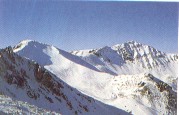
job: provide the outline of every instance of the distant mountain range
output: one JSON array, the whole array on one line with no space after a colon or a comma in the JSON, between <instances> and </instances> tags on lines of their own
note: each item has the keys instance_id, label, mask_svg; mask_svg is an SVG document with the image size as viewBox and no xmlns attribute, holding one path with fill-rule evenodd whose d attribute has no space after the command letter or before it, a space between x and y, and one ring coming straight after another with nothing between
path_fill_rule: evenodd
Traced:
<instances>
[{"instance_id":1,"label":"distant mountain range","mask_svg":"<svg viewBox=\"0 0 179 115\"><path fill-rule=\"evenodd\" d=\"M0 111L5 114L14 113L16 112L24 114L40 114L47 113L51 114L76 115L82 114L97 115L107 115L111 114L118 115L126 115L130 114L141 115L141 114L152 115L165 114L176 115L177 103L178 59L178 54L169 54L159 51L153 47L132 41L127 42L122 44L118 44L111 47L105 47L97 49L83 50L68 52L57 48L51 45L49 45L30 40L25 40L13 47L8 47L0 50Z\"/></svg>"}]
</instances>

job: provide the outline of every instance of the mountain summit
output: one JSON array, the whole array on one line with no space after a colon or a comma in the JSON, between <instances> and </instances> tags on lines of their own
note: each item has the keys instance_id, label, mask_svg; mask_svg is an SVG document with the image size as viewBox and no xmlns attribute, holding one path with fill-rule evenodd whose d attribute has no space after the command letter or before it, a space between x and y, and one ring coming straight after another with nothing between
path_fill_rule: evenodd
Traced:
<instances>
[{"instance_id":1,"label":"mountain summit","mask_svg":"<svg viewBox=\"0 0 179 115\"><path fill-rule=\"evenodd\" d=\"M73 51L70 53L63 50L57 48L53 46L37 42L37 41L26 40L21 42L13 48L13 52L21 57L28 59L30 61L35 61L41 67L53 74L55 79L59 79L66 83L71 87L76 89L83 94L88 95L88 96L108 105L124 110L127 112L138 115L142 113L158 115L156 114L176 114L176 99L178 72L177 73L178 58L178 54L168 54L158 50L150 46L146 45L133 41L127 42L122 44L118 44L110 47L106 46L102 48L96 49Z\"/></svg>"},{"instance_id":2,"label":"mountain summit","mask_svg":"<svg viewBox=\"0 0 179 115\"><path fill-rule=\"evenodd\" d=\"M118 44L111 47L109 47L107 46L102 48L96 49L86 50L74 51L71 53L80 57L85 60L91 64L95 66L99 69L103 71L112 71L117 74L127 74L131 73L131 74L136 73L140 73L141 72L145 69L146 70L150 70L159 66L162 66L170 63L171 62L175 61L178 59L178 55L174 54L167 54L156 49L150 46L146 45L134 41L130 41L122 44ZM122 71L122 69L117 68L122 66L130 66L130 68L132 71L132 73L130 71ZM134 68L140 68L139 70L135 70ZM137 66L137 67L135 66L136 64Z\"/></svg>"},{"instance_id":3,"label":"mountain summit","mask_svg":"<svg viewBox=\"0 0 179 115\"><path fill-rule=\"evenodd\" d=\"M28 113L35 114L63 114L67 115L72 114L90 114L88 115L95 114L104 114L108 115L112 112L117 115L117 114L121 113L125 115L128 113L120 109L107 105L96 100L88 96L83 94L74 88L71 87L52 73L40 65L36 62L25 58L18 55L14 53L11 47L7 47L7 48L0 50L0 100L1 98L0 107L0 113L14 114L30 114ZM35 45L37 49L40 48L44 48L42 44L40 46L38 42L31 41L25 42L23 41L21 46L24 48L28 47L23 45L26 44L30 45L31 47ZM41 50L35 50L40 53ZM37 109L35 111L31 109Z\"/></svg>"}]
</instances>

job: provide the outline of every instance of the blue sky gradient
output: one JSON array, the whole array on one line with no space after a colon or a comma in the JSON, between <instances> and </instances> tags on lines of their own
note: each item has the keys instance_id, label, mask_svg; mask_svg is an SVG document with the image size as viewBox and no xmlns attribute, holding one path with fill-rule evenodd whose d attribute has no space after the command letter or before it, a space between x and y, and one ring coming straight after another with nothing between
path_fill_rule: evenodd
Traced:
<instances>
[{"instance_id":1,"label":"blue sky gradient","mask_svg":"<svg viewBox=\"0 0 179 115\"><path fill-rule=\"evenodd\" d=\"M150 45L158 49L166 52L177 53L178 51L178 3L152 2L78 2L46 1L36 0L28 1L0 0L0 48L3 48L9 45L15 45L22 40L26 39L30 39L39 41L44 43L51 44L60 48L67 51L83 49L97 48L105 46L110 46L128 41L133 40L146 44Z\"/></svg>"}]
</instances>

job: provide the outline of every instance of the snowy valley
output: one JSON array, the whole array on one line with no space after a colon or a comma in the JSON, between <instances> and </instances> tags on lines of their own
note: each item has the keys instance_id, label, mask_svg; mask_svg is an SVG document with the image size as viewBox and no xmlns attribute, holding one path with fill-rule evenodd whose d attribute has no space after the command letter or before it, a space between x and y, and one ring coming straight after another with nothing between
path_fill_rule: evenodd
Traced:
<instances>
[{"instance_id":1,"label":"snowy valley","mask_svg":"<svg viewBox=\"0 0 179 115\"><path fill-rule=\"evenodd\" d=\"M102 48L67 52L54 46L30 40L25 40L13 47L9 47L0 50L0 111L3 113L11 113L17 111L23 114L37 114L41 113L66 115L73 114L106 115L110 114L119 115L126 115L130 114L139 115L142 113L146 115L176 115L177 105L177 92L178 70L178 54L168 54L160 51L150 46L132 41L110 47L107 46ZM8 104L3 102L7 100ZM36 112L32 112L35 108ZM8 109L12 107L12 110Z\"/></svg>"}]
</instances>

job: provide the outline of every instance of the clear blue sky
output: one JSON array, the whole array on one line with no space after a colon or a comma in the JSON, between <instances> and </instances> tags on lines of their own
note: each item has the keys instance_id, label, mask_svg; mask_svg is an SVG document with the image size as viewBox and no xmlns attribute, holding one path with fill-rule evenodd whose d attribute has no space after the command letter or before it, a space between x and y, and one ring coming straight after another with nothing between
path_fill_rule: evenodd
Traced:
<instances>
[{"instance_id":1,"label":"clear blue sky","mask_svg":"<svg viewBox=\"0 0 179 115\"><path fill-rule=\"evenodd\" d=\"M20 0L0 0L0 48L3 48L9 45L15 45L20 41L24 39L30 39L57 46L57 47L67 51L83 49L96 48L102 47L107 45L110 46L128 41L133 40L146 44L150 45L162 51L176 53L178 50L178 7L177 3L145 2L71 2L49 1L35 0L31 1L31 0L26 1Z\"/></svg>"}]
</instances>

